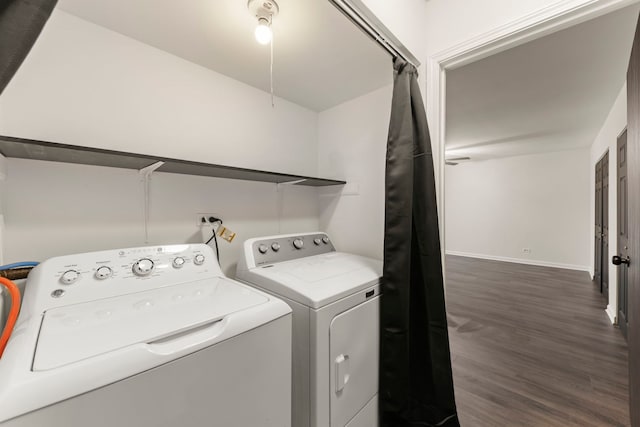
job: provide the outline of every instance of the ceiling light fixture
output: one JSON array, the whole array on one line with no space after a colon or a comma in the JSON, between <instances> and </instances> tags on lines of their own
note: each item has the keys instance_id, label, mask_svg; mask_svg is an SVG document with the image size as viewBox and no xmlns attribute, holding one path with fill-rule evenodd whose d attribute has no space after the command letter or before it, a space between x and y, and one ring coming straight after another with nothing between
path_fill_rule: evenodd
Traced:
<instances>
[{"instance_id":1,"label":"ceiling light fixture","mask_svg":"<svg viewBox=\"0 0 640 427\"><path fill-rule=\"evenodd\" d=\"M273 35L271 27L273 19L279 12L279 7L275 0L248 0L248 8L251 14L255 16L258 21L258 25L255 31L256 40L262 45L270 44L270 80L271 104L275 108L274 99L273 76Z\"/></svg>"},{"instance_id":2,"label":"ceiling light fixture","mask_svg":"<svg viewBox=\"0 0 640 427\"><path fill-rule=\"evenodd\" d=\"M249 0L248 5L250 13L256 17L258 21L258 25L255 30L255 35L256 39L259 43L264 45L269 44L272 40L272 29L271 31L272 18L277 15L279 11L279 7L275 0Z\"/></svg>"}]
</instances>

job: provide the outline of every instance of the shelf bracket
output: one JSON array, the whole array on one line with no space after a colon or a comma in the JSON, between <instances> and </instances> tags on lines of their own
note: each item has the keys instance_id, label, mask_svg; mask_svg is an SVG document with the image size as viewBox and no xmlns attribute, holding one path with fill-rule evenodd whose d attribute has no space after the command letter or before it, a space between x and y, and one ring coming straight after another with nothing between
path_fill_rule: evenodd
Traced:
<instances>
[{"instance_id":1,"label":"shelf bracket","mask_svg":"<svg viewBox=\"0 0 640 427\"><path fill-rule=\"evenodd\" d=\"M143 192L144 196L143 201L143 218L144 224L145 244L149 244L148 233L148 228L150 205L150 181L152 173L164 164L164 161L159 161L139 170L139 172L143 186Z\"/></svg>"},{"instance_id":2,"label":"shelf bracket","mask_svg":"<svg viewBox=\"0 0 640 427\"><path fill-rule=\"evenodd\" d=\"M160 161L159 161L139 170L140 175L145 179L148 180L153 172L163 165L166 162Z\"/></svg>"},{"instance_id":3,"label":"shelf bracket","mask_svg":"<svg viewBox=\"0 0 640 427\"><path fill-rule=\"evenodd\" d=\"M282 186L296 185L307 180L308 179L296 179L298 180L293 180L289 181L279 182L276 184L278 193L282 188Z\"/></svg>"}]
</instances>

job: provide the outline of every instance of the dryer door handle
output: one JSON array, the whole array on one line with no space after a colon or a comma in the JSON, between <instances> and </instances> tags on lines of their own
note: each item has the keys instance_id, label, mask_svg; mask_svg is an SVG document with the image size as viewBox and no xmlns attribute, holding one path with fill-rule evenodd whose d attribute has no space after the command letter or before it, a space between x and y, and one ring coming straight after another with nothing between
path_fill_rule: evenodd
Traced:
<instances>
[{"instance_id":1,"label":"dryer door handle","mask_svg":"<svg viewBox=\"0 0 640 427\"><path fill-rule=\"evenodd\" d=\"M349 370L349 355L340 354L335 360L336 386L336 393L340 393L348 382L350 377Z\"/></svg>"}]
</instances>

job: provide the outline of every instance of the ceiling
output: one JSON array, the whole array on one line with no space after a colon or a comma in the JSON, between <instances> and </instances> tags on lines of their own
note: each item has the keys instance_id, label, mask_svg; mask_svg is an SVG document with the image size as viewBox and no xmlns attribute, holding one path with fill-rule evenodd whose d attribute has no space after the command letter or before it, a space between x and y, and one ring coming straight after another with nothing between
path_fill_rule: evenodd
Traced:
<instances>
[{"instance_id":1,"label":"ceiling","mask_svg":"<svg viewBox=\"0 0 640 427\"><path fill-rule=\"evenodd\" d=\"M258 21L248 12L246 0L190 0L186 2L178 0L60 0L57 7L76 16L180 57L265 91L269 92L269 47L257 43L253 34ZM273 22L274 42L274 90L276 95L315 111L320 111L392 83L392 68L390 56L356 27L326 0L278 0L280 12Z\"/></svg>"},{"instance_id":2,"label":"ceiling","mask_svg":"<svg viewBox=\"0 0 640 427\"><path fill-rule=\"evenodd\" d=\"M446 158L468 156L475 160L572 149L590 146L595 139L626 78L626 71L639 10L638 6L632 6L555 33L451 71L447 72Z\"/></svg>"}]
</instances>

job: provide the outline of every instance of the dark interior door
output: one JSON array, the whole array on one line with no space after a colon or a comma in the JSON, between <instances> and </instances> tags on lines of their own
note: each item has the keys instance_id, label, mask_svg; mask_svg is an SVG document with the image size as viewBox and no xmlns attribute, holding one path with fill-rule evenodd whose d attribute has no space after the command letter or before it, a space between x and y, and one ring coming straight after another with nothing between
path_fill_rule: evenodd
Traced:
<instances>
[{"instance_id":1,"label":"dark interior door","mask_svg":"<svg viewBox=\"0 0 640 427\"><path fill-rule=\"evenodd\" d=\"M608 263L609 233L609 213L608 215L609 186L608 182L609 176L609 155L607 151L604 156L597 162L595 169L595 228L594 245L595 249L594 270L594 280L596 285L605 298L607 304L608 302L608 283L609 267Z\"/></svg>"},{"instance_id":2,"label":"dark interior door","mask_svg":"<svg viewBox=\"0 0 640 427\"><path fill-rule=\"evenodd\" d=\"M629 257L628 278L628 322L627 335L629 346L629 379L631 423L633 427L640 427L640 33L637 26L627 76L627 120L628 124L627 143L627 186L628 250Z\"/></svg>"},{"instance_id":3,"label":"dark interior door","mask_svg":"<svg viewBox=\"0 0 640 427\"><path fill-rule=\"evenodd\" d=\"M601 161L602 165L602 181L601 190L602 205L601 210L602 214L601 228L602 232L601 261L602 270L601 271L601 290L607 305L609 300L609 244L609 154L607 151Z\"/></svg>"},{"instance_id":4,"label":"dark interior door","mask_svg":"<svg viewBox=\"0 0 640 427\"><path fill-rule=\"evenodd\" d=\"M596 165L595 176L595 228L594 245L595 249L594 270L594 280L601 292L602 274L602 164L600 160Z\"/></svg>"},{"instance_id":5,"label":"dark interior door","mask_svg":"<svg viewBox=\"0 0 640 427\"><path fill-rule=\"evenodd\" d=\"M617 230L618 234L617 253L621 260L629 257L628 245L629 236L628 219L628 188L627 165L627 132L626 130L618 137L617 144ZM628 319L628 266L624 263L619 263L618 266L618 323L624 336L627 337Z\"/></svg>"}]
</instances>

